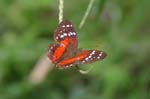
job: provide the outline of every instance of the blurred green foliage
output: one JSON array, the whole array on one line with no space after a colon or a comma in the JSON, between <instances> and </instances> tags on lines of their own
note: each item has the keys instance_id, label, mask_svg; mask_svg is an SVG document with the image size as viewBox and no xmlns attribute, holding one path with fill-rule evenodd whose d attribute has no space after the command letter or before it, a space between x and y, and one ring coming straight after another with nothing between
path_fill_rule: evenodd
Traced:
<instances>
[{"instance_id":1,"label":"blurred green foliage","mask_svg":"<svg viewBox=\"0 0 150 99\"><path fill-rule=\"evenodd\" d=\"M95 67L88 75L83 75L73 69L60 70L56 69L53 70L42 84L35 86L30 85L26 80L29 74L32 70L41 55L46 52L47 46L53 42L53 32L58 24L58 0L0 0L0 71L0 99L150 99L150 10L150 0L96 0L92 10L83 28L79 30L78 26L83 16L89 2L89 0L65 0L64 19L72 20L77 30L79 42L79 47L87 49L97 49L105 51L108 55L106 59L103 61L81 66L81 67L85 68L91 65L95 65Z\"/></svg>"}]
</instances>

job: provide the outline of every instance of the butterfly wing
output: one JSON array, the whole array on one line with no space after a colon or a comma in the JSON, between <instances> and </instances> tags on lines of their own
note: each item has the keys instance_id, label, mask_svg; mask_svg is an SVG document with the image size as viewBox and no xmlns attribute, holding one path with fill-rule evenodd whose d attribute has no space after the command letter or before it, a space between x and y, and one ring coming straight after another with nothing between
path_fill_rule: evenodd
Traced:
<instances>
[{"instance_id":1,"label":"butterfly wing","mask_svg":"<svg viewBox=\"0 0 150 99\"><path fill-rule=\"evenodd\" d=\"M80 64L92 63L93 62L104 59L106 56L107 56L105 52L96 50L84 50L82 51L81 51L76 55L72 57L61 61L57 64L56 64L58 68L63 68L61 69L65 68Z\"/></svg>"},{"instance_id":2,"label":"butterfly wing","mask_svg":"<svg viewBox=\"0 0 150 99\"><path fill-rule=\"evenodd\" d=\"M57 60L62 55L62 52L58 53L58 50L60 50L61 49L59 44L54 43L48 46L48 56L50 60L52 61L54 64L57 63ZM63 50L61 50L61 51L63 51ZM63 48L62 49L63 49Z\"/></svg>"},{"instance_id":3,"label":"butterfly wing","mask_svg":"<svg viewBox=\"0 0 150 99\"><path fill-rule=\"evenodd\" d=\"M65 20L61 22L54 33L54 37L55 41L60 42L60 44L65 40L68 42L66 46L70 46L72 49L77 48L78 44L77 35L73 26L71 22L67 20Z\"/></svg>"},{"instance_id":4,"label":"butterfly wing","mask_svg":"<svg viewBox=\"0 0 150 99\"><path fill-rule=\"evenodd\" d=\"M58 26L54 33L54 39L57 43L58 41L58 43L51 44L48 49L48 56L50 60L53 60L51 61L55 64L64 59L64 57L70 54L73 50L77 49L78 42L77 39L77 35L71 22L67 20L65 20L61 22Z\"/></svg>"}]
</instances>

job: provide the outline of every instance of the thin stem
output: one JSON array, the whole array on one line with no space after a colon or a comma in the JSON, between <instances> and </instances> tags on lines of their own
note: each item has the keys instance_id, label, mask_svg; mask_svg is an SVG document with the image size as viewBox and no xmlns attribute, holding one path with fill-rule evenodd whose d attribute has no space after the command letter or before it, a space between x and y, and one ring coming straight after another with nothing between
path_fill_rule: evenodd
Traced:
<instances>
[{"instance_id":1,"label":"thin stem","mask_svg":"<svg viewBox=\"0 0 150 99\"><path fill-rule=\"evenodd\" d=\"M30 83L35 85L41 83L43 81L44 81L45 78L48 73L49 72L53 69L54 65L50 62L46 54L45 54L40 58L39 59L33 69L28 78L29 82Z\"/></svg>"},{"instance_id":2,"label":"thin stem","mask_svg":"<svg viewBox=\"0 0 150 99\"><path fill-rule=\"evenodd\" d=\"M64 4L64 0L59 0L59 24L63 19L63 12Z\"/></svg>"},{"instance_id":3,"label":"thin stem","mask_svg":"<svg viewBox=\"0 0 150 99\"><path fill-rule=\"evenodd\" d=\"M85 13L80 23L79 28L80 30L82 28L90 12L92 8L93 4L95 0L90 0L89 4Z\"/></svg>"},{"instance_id":4,"label":"thin stem","mask_svg":"<svg viewBox=\"0 0 150 99\"><path fill-rule=\"evenodd\" d=\"M48 60L50 59L47 59L47 55L45 54L44 53L43 57L40 58L34 68L29 76L28 80L29 80L30 83L35 85L41 83L45 78L48 72L49 72L53 69L54 65ZM58 15L59 19L59 24L63 19L63 15L64 1L63 0L59 0L59 17Z\"/></svg>"},{"instance_id":5,"label":"thin stem","mask_svg":"<svg viewBox=\"0 0 150 99\"><path fill-rule=\"evenodd\" d=\"M86 74L90 72L94 67L96 65L94 65L90 66L87 70L84 70L80 69L77 65L76 68L81 74Z\"/></svg>"}]
</instances>

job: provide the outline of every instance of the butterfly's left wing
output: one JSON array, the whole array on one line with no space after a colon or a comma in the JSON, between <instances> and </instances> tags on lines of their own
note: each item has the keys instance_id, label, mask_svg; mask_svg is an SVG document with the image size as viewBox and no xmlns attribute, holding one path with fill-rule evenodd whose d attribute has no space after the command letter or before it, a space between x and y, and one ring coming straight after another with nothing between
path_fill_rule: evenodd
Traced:
<instances>
[{"instance_id":1,"label":"butterfly's left wing","mask_svg":"<svg viewBox=\"0 0 150 99\"><path fill-rule=\"evenodd\" d=\"M57 64L56 64L58 68L63 68L61 69L66 68L76 65L81 64L91 63L96 61L101 60L105 58L107 56L105 52L96 50L84 50L82 51L81 51L74 56L72 57L61 61Z\"/></svg>"},{"instance_id":2,"label":"butterfly's left wing","mask_svg":"<svg viewBox=\"0 0 150 99\"><path fill-rule=\"evenodd\" d=\"M54 40L58 43L56 43L49 45L48 52L48 56L51 61L55 64L64 59L64 57L69 55L70 53L76 49L77 49L78 42L77 39L77 35L71 22L67 20L63 20L58 26L55 31L54 34Z\"/></svg>"}]
</instances>

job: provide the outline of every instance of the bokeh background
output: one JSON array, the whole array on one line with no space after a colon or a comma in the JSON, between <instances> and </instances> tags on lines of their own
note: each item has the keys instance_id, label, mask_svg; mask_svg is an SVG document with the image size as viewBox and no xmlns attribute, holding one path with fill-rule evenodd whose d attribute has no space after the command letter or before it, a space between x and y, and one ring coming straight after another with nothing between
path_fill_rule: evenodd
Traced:
<instances>
[{"instance_id":1,"label":"bokeh background","mask_svg":"<svg viewBox=\"0 0 150 99\"><path fill-rule=\"evenodd\" d=\"M53 32L58 24L58 0L0 0L0 99L150 99L150 0L96 0L90 13L82 29L77 28L85 12L89 2L89 0L65 0L64 11L64 18L72 21L78 34L79 44L79 48L90 49L96 49L105 51L108 55L107 58L101 61L86 65L81 65L80 68L87 69L90 65L95 65L94 69L86 75L80 74L77 70L73 69L59 70L55 68L51 71L43 82L37 85L33 85L28 82L28 77L38 60L47 50L48 45L54 42L53 37Z\"/></svg>"}]
</instances>

